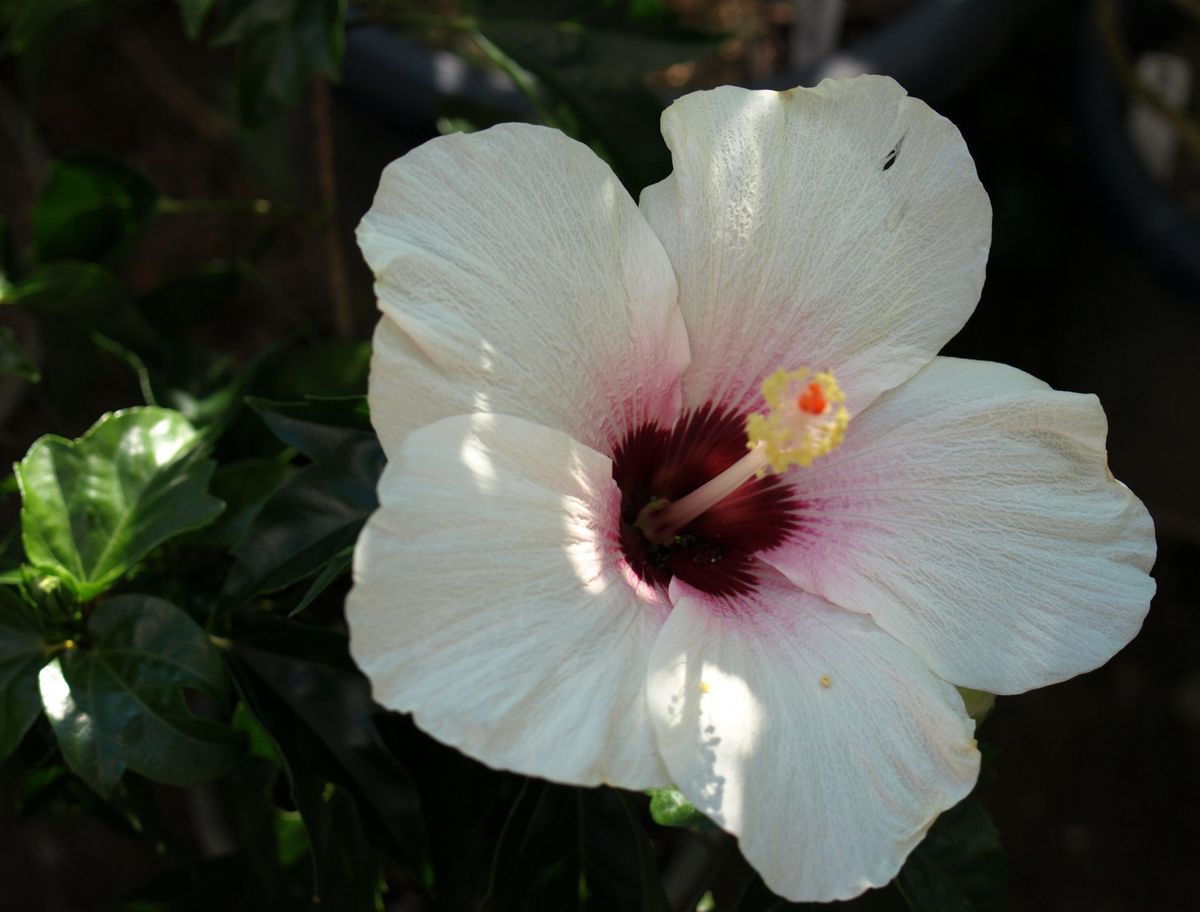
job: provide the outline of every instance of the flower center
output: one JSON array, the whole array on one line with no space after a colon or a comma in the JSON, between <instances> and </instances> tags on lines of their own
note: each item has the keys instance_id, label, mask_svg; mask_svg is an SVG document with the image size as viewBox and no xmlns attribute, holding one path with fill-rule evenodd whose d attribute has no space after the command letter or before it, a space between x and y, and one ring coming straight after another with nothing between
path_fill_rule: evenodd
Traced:
<instances>
[{"instance_id":1,"label":"flower center","mask_svg":"<svg viewBox=\"0 0 1200 912\"><path fill-rule=\"evenodd\" d=\"M831 374L803 370L775 372L763 384L766 413L743 415L709 405L686 415L670 430L650 423L634 430L616 447L613 475L622 493L620 547L633 570L646 582L665 587L674 575L711 594L734 594L751 588L750 561L755 553L780 545L799 524L799 502L777 475L792 466L807 466L840 443L849 419L842 394Z\"/></svg>"}]
</instances>

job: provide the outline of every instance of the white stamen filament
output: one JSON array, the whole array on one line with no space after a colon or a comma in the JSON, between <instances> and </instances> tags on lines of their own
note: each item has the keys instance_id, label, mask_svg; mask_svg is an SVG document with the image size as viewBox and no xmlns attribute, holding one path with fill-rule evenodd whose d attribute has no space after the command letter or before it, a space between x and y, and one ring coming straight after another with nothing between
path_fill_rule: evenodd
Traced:
<instances>
[{"instance_id":1,"label":"white stamen filament","mask_svg":"<svg viewBox=\"0 0 1200 912\"><path fill-rule=\"evenodd\" d=\"M643 511L637 522L638 526L649 541L658 544L670 541L677 531L738 489L746 482L760 473L768 464L765 446L757 445L738 461L693 491L678 500L661 505L653 504Z\"/></svg>"}]
</instances>

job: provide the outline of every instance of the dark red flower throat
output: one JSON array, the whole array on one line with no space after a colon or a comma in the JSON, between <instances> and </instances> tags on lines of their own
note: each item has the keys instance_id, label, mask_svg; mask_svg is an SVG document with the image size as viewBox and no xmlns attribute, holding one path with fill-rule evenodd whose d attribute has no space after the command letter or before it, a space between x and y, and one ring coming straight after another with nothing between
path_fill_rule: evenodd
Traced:
<instances>
[{"instance_id":1,"label":"dark red flower throat","mask_svg":"<svg viewBox=\"0 0 1200 912\"><path fill-rule=\"evenodd\" d=\"M746 454L745 416L709 405L684 415L671 429L650 423L631 431L617 446L613 463L613 477L622 493L620 545L628 563L643 581L665 589L675 575L705 593L728 596L749 591L754 587L750 566L753 554L780 545L798 524L798 504L777 475L752 480L680 529L672 542L654 545L634 525L643 509L655 499L678 500L723 471Z\"/></svg>"}]
</instances>

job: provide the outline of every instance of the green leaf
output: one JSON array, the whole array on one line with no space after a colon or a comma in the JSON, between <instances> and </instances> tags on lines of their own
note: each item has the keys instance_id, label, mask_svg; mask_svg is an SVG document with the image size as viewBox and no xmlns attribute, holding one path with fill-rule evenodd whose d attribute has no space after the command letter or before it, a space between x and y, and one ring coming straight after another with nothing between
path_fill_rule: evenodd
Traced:
<instances>
[{"instance_id":1,"label":"green leaf","mask_svg":"<svg viewBox=\"0 0 1200 912\"><path fill-rule=\"evenodd\" d=\"M116 309L127 300L124 288L113 273L101 265L85 262L62 261L39 265L20 281L0 288L0 304L17 304L40 317L65 318L83 324L87 328L93 328L100 318Z\"/></svg>"},{"instance_id":2,"label":"green leaf","mask_svg":"<svg viewBox=\"0 0 1200 912\"><path fill-rule=\"evenodd\" d=\"M61 578L82 601L90 600L110 587L152 549L174 536L209 523L223 510L223 503L205 493L215 464L202 456L197 433L180 414L165 409L151 407L130 409L105 415L82 437L73 441L50 435L38 439L15 469L22 494L22 531L27 560L40 571Z\"/></svg>"},{"instance_id":3,"label":"green leaf","mask_svg":"<svg viewBox=\"0 0 1200 912\"><path fill-rule=\"evenodd\" d=\"M989 692L960 687L958 690L964 702L964 706L968 715L978 723L982 723L987 717L995 705L996 695Z\"/></svg>"},{"instance_id":4,"label":"green leaf","mask_svg":"<svg viewBox=\"0 0 1200 912\"><path fill-rule=\"evenodd\" d=\"M19 55L25 54L52 35L60 17L76 8L92 5L93 0L38 0L34 2L27 0L3 0L0 4L0 26L3 26L4 38L0 48L0 55L8 54Z\"/></svg>"},{"instance_id":5,"label":"green leaf","mask_svg":"<svg viewBox=\"0 0 1200 912\"><path fill-rule=\"evenodd\" d=\"M649 810L653 820L663 826L689 828L699 827L709 829L714 826L677 788L649 789L650 803Z\"/></svg>"},{"instance_id":6,"label":"green leaf","mask_svg":"<svg viewBox=\"0 0 1200 912\"><path fill-rule=\"evenodd\" d=\"M90 616L85 644L62 652L43 668L39 677L42 702L67 764L95 791L106 799L127 768L166 784L185 785L209 779L225 771L239 757L241 740L226 726L195 716L188 708L181 688L196 689L218 700L224 699L227 684L222 659L202 629L182 610L159 598L130 594L103 602Z\"/></svg>"},{"instance_id":7,"label":"green leaf","mask_svg":"<svg viewBox=\"0 0 1200 912\"><path fill-rule=\"evenodd\" d=\"M33 213L34 245L41 262L64 259L103 262L123 251L148 223L155 211L158 195L156 188L144 175L113 157L97 153L82 153L57 161L53 164L48 183L42 190Z\"/></svg>"},{"instance_id":8,"label":"green leaf","mask_svg":"<svg viewBox=\"0 0 1200 912\"><path fill-rule=\"evenodd\" d=\"M359 435L350 438L324 461L306 468L285 482L263 507L235 552L237 560L225 588L225 598L235 606L258 594L278 591L322 570L355 542L365 520L378 505L375 486L384 461L378 442L371 436Z\"/></svg>"},{"instance_id":9,"label":"green leaf","mask_svg":"<svg viewBox=\"0 0 1200 912\"><path fill-rule=\"evenodd\" d=\"M7 327L0 326L0 375L17 376L30 382L37 382L40 378L40 371L18 344L11 329Z\"/></svg>"},{"instance_id":10,"label":"green leaf","mask_svg":"<svg viewBox=\"0 0 1200 912\"><path fill-rule=\"evenodd\" d=\"M27 609L10 590L4 589L0 591L0 761L6 758L19 744L41 710L41 702L38 691L38 672L47 660L43 636Z\"/></svg>"},{"instance_id":11,"label":"green leaf","mask_svg":"<svg viewBox=\"0 0 1200 912\"><path fill-rule=\"evenodd\" d=\"M261 418L280 440L314 462L327 461L347 442L373 434L365 396L328 398L311 398L306 401L287 403L247 396L246 402Z\"/></svg>"},{"instance_id":12,"label":"green leaf","mask_svg":"<svg viewBox=\"0 0 1200 912\"><path fill-rule=\"evenodd\" d=\"M244 124L252 127L260 125L293 104L305 94L313 77L318 74L337 79L344 51L346 0L242 0L233 4L214 41L214 45L239 44L237 85L239 113Z\"/></svg>"},{"instance_id":13,"label":"green leaf","mask_svg":"<svg viewBox=\"0 0 1200 912\"><path fill-rule=\"evenodd\" d=\"M314 580L305 594L297 605L289 612L289 616L295 616L303 611L326 589L349 571L352 565L354 546L348 545L333 556Z\"/></svg>"},{"instance_id":14,"label":"green leaf","mask_svg":"<svg viewBox=\"0 0 1200 912\"><path fill-rule=\"evenodd\" d=\"M194 40L198 37L204 21L214 6L215 0L178 0L181 15L184 26L185 32L189 38Z\"/></svg>"},{"instance_id":15,"label":"green leaf","mask_svg":"<svg viewBox=\"0 0 1200 912\"><path fill-rule=\"evenodd\" d=\"M973 797L969 797L941 815L919 846L912 853L895 881L912 912L1001 912L1005 906L1006 862L998 831L981 803Z\"/></svg>"},{"instance_id":16,"label":"green leaf","mask_svg":"<svg viewBox=\"0 0 1200 912\"><path fill-rule=\"evenodd\" d=\"M345 788L355 797L364 828L386 840L389 852L415 862L425 855L417 794L407 774L384 745L375 724L369 684L350 658L346 635L327 629L286 621L268 614L245 618L234 639L232 667L239 692L265 730L270 733L285 764L295 802L314 840L314 862L320 866L327 850L321 845L329 809L323 787L326 781Z\"/></svg>"},{"instance_id":17,"label":"green leaf","mask_svg":"<svg viewBox=\"0 0 1200 912\"><path fill-rule=\"evenodd\" d=\"M251 525L265 504L273 495L291 471L290 467L275 459L248 459L220 467L212 479L211 493L226 504L226 509L214 523L198 531L194 540L199 543L229 550L234 549L244 538Z\"/></svg>"}]
</instances>

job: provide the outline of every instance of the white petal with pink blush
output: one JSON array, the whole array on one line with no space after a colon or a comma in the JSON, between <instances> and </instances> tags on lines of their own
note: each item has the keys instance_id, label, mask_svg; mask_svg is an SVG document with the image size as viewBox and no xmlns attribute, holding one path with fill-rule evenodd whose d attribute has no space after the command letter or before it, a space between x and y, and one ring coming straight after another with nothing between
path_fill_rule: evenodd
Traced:
<instances>
[{"instance_id":1,"label":"white petal with pink blush","mask_svg":"<svg viewBox=\"0 0 1200 912\"><path fill-rule=\"evenodd\" d=\"M725 88L682 98L662 118L676 171L635 203L590 150L545 129L514 125L431 142L390 165L358 235L381 297L369 405L390 463L380 486L380 506L359 541L347 611L353 654L383 706L409 713L431 735L490 765L573 784L653 788L670 782L731 833L769 886L794 901L847 898L890 879L939 813L971 791L979 767L972 726L953 684L1013 693L1097 667L1136 634L1152 593L1153 529L1142 505L1106 471L1103 414L1093 398L1057 393L1012 368L934 357L976 306L990 233L990 207L958 130L887 78L863 77L780 94Z\"/></svg>"}]
</instances>

